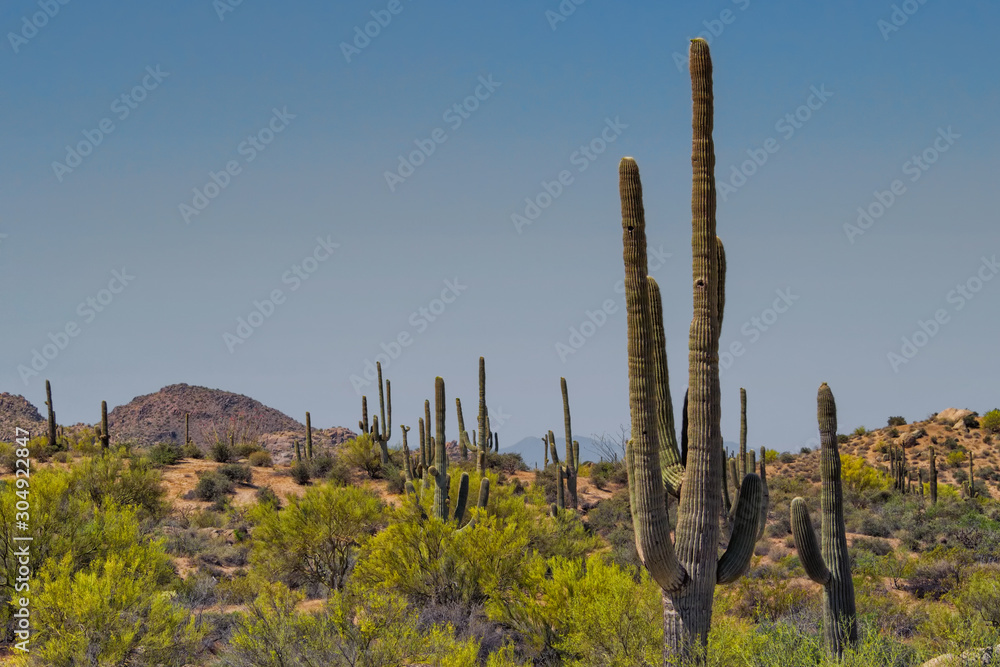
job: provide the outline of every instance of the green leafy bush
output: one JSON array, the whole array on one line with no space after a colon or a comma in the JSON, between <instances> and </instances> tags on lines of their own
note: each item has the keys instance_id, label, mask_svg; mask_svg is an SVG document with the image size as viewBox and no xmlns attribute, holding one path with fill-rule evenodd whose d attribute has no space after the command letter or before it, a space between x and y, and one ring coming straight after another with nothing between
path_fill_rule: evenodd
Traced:
<instances>
[{"instance_id":1,"label":"green leafy bush","mask_svg":"<svg viewBox=\"0 0 1000 667\"><path fill-rule=\"evenodd\" d=\"M212 446L210 450L210 459L219 463L226 463L231 461L234 459L235 453L228 443L221 441L217 441Z\"/></svg>"},{"instance_id":2,"label":"green leafy bush","mask_svg":"<svg viewBox=\"0 0 1000 667\"><path fill-rule=\"evenodd\" d=\"M153 465L159 467L173 465L179 462L183 456L180 447L166 442L162 442L153 446L148 452L147 457Z\"/></svg>"},{"instance_id":3,"label":"green leafy bush","mask_svg":"<svg viewBox=\"0 0 1000 667\"><path fill-rule=\"evenodd\" d=\"M227 478L233 482L251 486L252 484L253 474L251 469L248 465L242 464L231 463L222 465L217 468L217 472L221 475Z\"/></svg>"},{"instance_id":4,"label":"green leafy bush","mask_svg":"<svg viewBox=\"0 0 1000 667\"><path fill-rule=\"evenodd\" d=\"M182 453L185 458L196 459L200 459L204 458L204 453L199 446L192 442L189 442L182 446Z\"/></svg>"},{"instance_id":5,"label":"green leafy bush","mask_svg":"<svg viewBox=\"0 0 1000 667\"><path fill-rule=\"evenodd\" d=\"M251 453L249 456L249 464L255 467L273 467L273 461L270 453L266 451L260 450Z\"/></svg>"},{"instance_id":6,"label":"green leafy bush","mask_svg":"<svg viewBox=\"0 0 1000 667\"><path fill-rule=\"evenodd\" d=\"M888 418L887 425L890 427L903 426L907 423L904 417L900 416L892 416Z\"/></svg>"},{"instance_id":7,"label":"green leafy bush","mask_svg":"<svg viewBox=\"0 0 1000 667\"><path fill-rule=\"evenodd\" d=\"M228 494L234 493L234 485L232 480L217 471L210 470L201 474L197 483L191 494L195 498L202 501L217 502L222 500Z\"/></svg>"},{"instance_id":8,"label":"green leafy bush","mask_svg":"<svg viewBox=\"0 0 1000 667\"><path fill-rule=\"evenodd\" d=\"M343 487L326 484L309 488L301 498L290 497L288 506L280 511L270 504L260 506L257 511L259 521L254 534L255 551L254 562L271 578L277 578L294 587L310 583L337 589L342 587L359 549L384 525L384 505L374 493L357 487Z\"/></svg>"},{"instance_id":9,"label":"green leafy bush","mask_svg":"<svg viewBox=\"0 0 1000 667\"><path fill-rule=\"evenodd\" d=\"M290 472L291 476L295 483L301 486L309 484L311 477L308 464L297 461L291 465Z\"/></svg>"},{"instance_id":10,"label":"green leafy bush","mask_svg":"<svg viewBox=\"0 0 1000 667\"><path fill-rule=\"evenodd\" d=\"M990 433L1000 433L1000 409L993 409L986 413L980 420L980 427L984 430Z\"/></svg>"}]
</instances>

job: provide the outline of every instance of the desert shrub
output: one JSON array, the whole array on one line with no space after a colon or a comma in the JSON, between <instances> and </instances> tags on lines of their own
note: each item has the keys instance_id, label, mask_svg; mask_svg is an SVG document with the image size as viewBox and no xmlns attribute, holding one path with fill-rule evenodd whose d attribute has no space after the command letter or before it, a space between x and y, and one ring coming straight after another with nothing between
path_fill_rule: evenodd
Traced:
<instances>
[{"instance_id":1,"label":"desert shrub","mask_svg":"<svg viewBox=\"0 0 1000 667\"><path fill-rule=\"evenodd\" d=\"M227 463L233 460L235 453L228 443L221 441L217 441L212 446L210 450L210 459L219 463Z\"/></svg>"},{"instance_id":2,"label":"desert shrub","mask_svg":"<svg viewBox=\"0 0 1000 667\"><path fill-rule=\"evenodd\" d=\"M519 453L487 453L486 458L486 465L489 469L503 472L509 475L513 473L530 470Z\"/></svg>"},{"instance_id":3,"label":"desert shrub","mask_svg":"<svg viewBox=\"0 0 1000 667\"><path fill-rule=\"evenodd\" d=\"M967 428L972 429L976 429L980 428L980 424L977 413L973 413L964 417L963 418L963 423Z\"/></svg>"},{"instance_id":4,"label":"desert shrub","mask_svg":"<svg viewBox=\"0 0 1000 667\"><path fill-rule=\"evenodd\" d=\"M334 594L318 613L298 612L295 607L303 598L280 583L264 582L253 590L264 589L257 596L248 596L246 613L240 613L228 650L221 658L220 667L285 667L291 665L326 665L332 667L382 667L386 665L420 664L452 666L476 664L479 647L475 640L457 641L450 628L434 626L422 632L417 626L417 613L399 596L390 592L351 591ZM494 667L522 667L515 662L487 663Z\"/></svg>"},{"instance_id":5,"label":"desert shrub","mask_svg":"<svg viewBox=\"0 0 1000 667\"><path fill-rule=\"evenodd\" d=\"M890 416L887 421L887 426L891 427L902 426L906 425L906 421L904 417L900 416Z\"/></svg>"},{"instance_id":6,"label":"desert shrub","mask_svg":"<svg viewBox=\"0 0 1000 667\"><path fill-rule=\"evenodd\" d=\"M868 433L867 429L863 426L858 426L852 433L852 435L857 436L863 436L867 434Z\"/></svg>"},{"instance_id":7,"label":"desert shrub","mask_svg":"<svg viewBox=\"0 0 1000 667\"><path fill-rule=\"evenodd\" d=\"M993 409L986 413L980 420L980 427L989 433L1000 433L1000 409Z\"/></svg>"},{"instance_id":8,"label":"desert shrub","mask_svg":"<svg viewBox=\"0 0 1000 667\"><path fill-rule=\"evenodd\" d=\"M806 613L817 618L821 616L819 598L803 585L792 580L779 569L759 569L760 576L744 576L730 586L724 588L723 597L727 598L724 603L726 609L735 616L758 623L765 622L775 622L794 615Z\"/></svg>"},{"instance_id":9,"label":"desert shrub","mask_svg":"<svg viewBox=\"0 0 1000 667\"><path fill-rule=\"evenodd\" d=\"M611 545L611 559L622 567L630 568L634 567L643 568L636 550L634 533L629 506L629 497L627 489L615 493L612 497L601 502L587 514L587 518L590 528L595 531L606 541Z\"/></svg>"},{"instance_id":10,"label":"desert shrub","mask_svg":"<svg viewBox=\"0 0 1000 667\"><path fill-rule=\"evenodd\" d=\"M221 465L217 468L217 472L231 480L232 482L251 486L253 476L251 468L247 465L243 464L230 463Z\"/></svg>"},{"instance_id":11,"label":"desert shrub","mask_svg":"<svg viewBox=\"0 0 1000 667\"><path fill-rule=\"evenodd\" d=\"M189 442L181 447L182 454L184 458L197 459L201 459L204 457L204 453L200 447L193 442Z\"/></svg>"},{"instance_id":12,"label":"desert shrub","mask_svg":"<svg viewBox=\"0 0 1000 667\"><path fill-rule=\"evenodd\" d=\"M70 557L50 561L42 566L37 583L33 583L32 616L38 628L31 644L33 659L48 667L69 667L86 664L125 664L140 654L146 664L181 665L200 653L199 644L204 633L190 613L175 602L162 584L163 573L170 571L169 558L159 544L146 542L95 560L83 570L76 570Z\"/></svg>"},{"instance_id":13,"label":"desert shrub","mask_svg":"<svg viewBox=\"0 0 1000 667\"><path fill-rule=\"evenodd\" d=\"M345 464L353 468L358 468L366 472L371 479L377 478L382 469L380 451L375 447L372 438L367 434L362 434L343 443L341 457Z\"/></svg>"},{"instance_id":14,"label":"desert shrub","mask_svg":"<svg viewBox=\"0 0 1000 667\"><path fill-rule=\"evenodd\" d=\"M140 508L145 516L160 517L166 508L163 498L165 494L159 472L143 459L134 459L127 465L122 457L116 454L86 459L72 469L72 482L100 506L108 497L119 505L134 505Z\"/></svg>"},{"instance_id":15,"label":"desert shrub","mask_svg":"<svg viewBox=\"0 0 1000 667\"><path fill-rule=\"evenodd\" d=\"M333 468L335 464L335 460L330 455L324 454L325 455L316 456L308 461L309 468L311 477L320 478L326 477Z\"/></svg>"},{"instance_id":16,"label":"desert shrub","mask_svg":"<svg viewBox=\"0 0 1000 667\"><path fill-rule=\"evenodd\" d=\"M402 495L405 491L405 477L402 471L391 463L383 468L383 475L386 480L387 484L386 488L387 492L396 495ZM470 494L474 503L475 497L475 491L470 488Z\"/></svg>"},{"instance_id":17,"label":"desert shrub","mask_svg":"<svg viewBox=\"0 0 1000 667\"><path fill-rule=\"evenodd\" d=\"M338 485L347 485L351 483L351 471L348 465L339 456L333 458L333 464L327 475L327 480Z\"/></svg>"},{"instance_id":18,"label":"desert shrub","mask_svg":"<svg viewBox=\"0 0 1000 667\"><path fill-rule=\"evenodd\" d=\"M152 446L146 456L153 465L159 467L173 465L180 461L182 457L181 449L175 445L166 442L162 442Z\"/></svg>"},{"instance_id":19,"label":"desert shrub","mask_svg":"<svg viewBox=\"0 0 1000 667\"><path fill-rule=\"evenodd\" d=\"M281 509L281 502L278 496L270 486L264 486L257 489L255 496L258 503L271 505L275 509Z\"/></svg>"},{"instance_id":20,"label":"desert shrub","mask_svg":"<svg viewBox=\"0 0 1000 667\"><path fill-rule=\"evenodd\" d=\"M255 542L254 563L271 578L277 578L294 587L307 583L338 589L342 587L355 560L356 553L383 524L384 505L374 493L357 487L342 487L326 484L308 489L302 497L290 497L288 506L280 511L269 505L259 505L259 520L254 534Z\"/></svg>"},{"instance_id":21,"label":"desert shrub","mask_svg":"<svg viewBox=\"0 0 1000 667\"><path fill-rule=\"evenodd\" d=\"M59 463L66 463L70 460L70 455L68 451L61 450L53 453L53 460Z\"/></svg>"},{"instance_id":22,"label":"desert shrub","mask_svg":"<svg viewBox=\"0 0 1000 667\"><path fill-rule=\"evenodd\" d=\"M258 467L273 467L273 462L270 452L259 450L250 454L248 459L251 466Z\"/></svg>"},{"instance_id":23,"label":"desert shrub","mask_svg":"<svg viewBox=\"0 0 1000 667\"><path fill-rule=\"evenodd\" d=\"M867 463L863 458L847 454L840 454L842 483L852 492L861 493L871 490L887 489L890 484L889 477Z\"/></svg>"},{"instance_id":24,"label":"desert shrub","mask_svg":"<svg viewBox=\"0 0 1000 667\"><path fill-rule=\"evenodd\" d=\"M958 440L954 437L949 437L944 440L943 446L949 450L953 450L957 449L959 445Z\"/></svg>"},{"instance_id":25,"label":"desert shrub","mask_svg":"<svg viewBox=\"0 0 1000 667\"><path fill-rule=\"evenodd\" d=\"M222 500L226 495L234 492L234 485L231 479L217 471L209 470L199 475L199 479L191 494L196 499L211 502L216 502Z\"/></svg>"},{"instance_id":26,"label":"desert shrub","mask_svg":"<svg viewBox=\"0 0 1000 667\"><path fill-rule=\"evenodd\" d=\"M786 464L792 463L795 461L795 457L792 453L788 452L782 452L778 458L779 462Z\"/></svg>"},{"instance_id":27,"label":"desert shrub","mask_svg":"<svg viewBox=\"0 0 1000 667\"><path fill-rule=\"evenodd\" d=\"M290 474L294 482L301 486L309 484L311 477L308 464L298 461L291 465L290 470Z\"/></svg>"},{"instance_id":28,"label":"desert shrub","mask_svg":"<svg viewBox=\"0 0 1000 667\"><path fill-rule=\"evenodd\" d=\"M996 629L1000 629L1000 572L995 567L978 569L970 575L953 597L956 605L967 616L979 616L986 623Z\"/></svg>"},{"instance_id":29,"label":"desert shrub","mask_svg":"<svg viewBox=\"0 0 1000 667\"><path fill-rule=\"evenodd\" d=\"M263 448L258 443L248 442L241 442L236 444L234 448L235 456L242 458L249 458L253 453L263 451Z\"/></svg>"},{"instance_id":30,"label":"desert shrub","mask_svg":"<svg viewBox=\"0 0 1000 667\"><path fill-rule=\"evenodd\" d=\"M889 437L894 438L898 438L900 434L899 430L897 428L893 427L888 432Z\"/></svg>"},{"instance_id":31,"label":"desert shrub","mask_svg":"<svg viewBox=\"0 0 1000 667\"><path fill-rule=\"evenodd\" d=\"M606 461L601 461L592 465L590 471L590 481L595 487L602 490L606 489L616 468L620 465Z\"/></svg>"},{"instance_id":32,"label":"desert shrub","mask_svg":"<svg viewBox=\"0 0 1000 667\"><path fill-rule=\"evenodd\" d=\"M945 459L947 464L950 466L954 466L961 465L966 459L966 452L963 450L958 450L949 452Z\"/></svg>"},{"instance_id":33,"label":"desert shrub","mask_svg":"<svg viewBox=\"0 0 1000 667\"><path fill-rule=\"evenodd\" d=\"M838 433L837 438L839 444L845 444L849 442L851 437L845 434L839 434Z\"/></svg>"}]
</instances>

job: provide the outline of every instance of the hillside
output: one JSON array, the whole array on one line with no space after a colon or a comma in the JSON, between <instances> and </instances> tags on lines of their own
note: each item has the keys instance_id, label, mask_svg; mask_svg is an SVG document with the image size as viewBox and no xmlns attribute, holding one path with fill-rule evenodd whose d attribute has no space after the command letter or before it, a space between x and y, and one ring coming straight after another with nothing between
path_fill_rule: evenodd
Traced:
<instances>
[{"instance_id":1,"label":"hillside","mask_svg":"<svg viewBox=\"0 0 1000 667\"><path fill-rule=\"evenodd\" d=\"M12 441L15 436L15 428L19 427L30 431L32 436L39 435L45 428L46 420L39 412L37 408L22 396L0 391L0 441Z\"/></svg>"}]
</instances>

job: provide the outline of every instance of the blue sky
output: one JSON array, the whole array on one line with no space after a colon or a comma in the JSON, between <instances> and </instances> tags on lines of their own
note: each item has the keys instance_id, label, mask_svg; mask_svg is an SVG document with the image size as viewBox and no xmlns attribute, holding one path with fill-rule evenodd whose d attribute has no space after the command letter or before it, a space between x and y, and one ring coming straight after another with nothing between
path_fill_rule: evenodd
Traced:
<instances>
[{"instance_id":1,"label":"blue sky","mask_svg":"<svg viewBox=\"0 0 1000 667\"><path fill-rule=\"evenodd\" d=\"M730 260L722 348L740 351L722 371L724 437L738 435L738 389L748 388L750 444L791 451L815 443L815 390L826 380L837 396L841 431L882 426L891 414L917 420L950 405L984 411L998 406L996 340L1000 295L995 175L1000 141L996 26L1000 10L993 2L845 2L832 5L744 0L701 3L505 2L446 7L410 0L337 3L203 0L167 4L12 0L0 9L0 78L6 124L0 143L0 271L4 316L0 323L0 387L43 405L45 378L52 379L60 422L96 421L102 398L113 406L177 381L241 392L318 426L356 425L361 407L356 378L388 347L395 424L416 424L437 375L474 410L479 355L487 358L488 396L503 443L561 428L560 375L568 379L577 434L615 433L628 419L623 272L617 166L620 156L635 156L643 177L652 272L662 287L674 396L683 395L690 316L690 81L681 67L691 36L710 36L715 72L717 177L719 185L718 227ZM50 358L36 376L20 372L47 343ZM873 215L858 226L859 206Z\"/></svg>"}]
</instances>

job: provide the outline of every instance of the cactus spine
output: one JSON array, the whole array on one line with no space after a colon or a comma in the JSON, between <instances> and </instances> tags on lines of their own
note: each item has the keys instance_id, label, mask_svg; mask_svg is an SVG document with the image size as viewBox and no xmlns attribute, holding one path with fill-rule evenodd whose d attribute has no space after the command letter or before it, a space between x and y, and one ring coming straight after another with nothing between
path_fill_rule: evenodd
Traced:
<instances>
[{"instance_id":1,"label":"cactus spine","mask_svg":"<svg viewBox=\"0 0 1000 667\"><path fill-rule=\"evenodd\" d=\"M857 642L857 627L854 591L844 523L841 478L841 465L836 437L837 431L836 409L833 393L824 382L818 391L818 419L822 452L821 476L822 482L821 504L822 508L822 553L818 546L804 498L794 498L791 507L791 518L794 540L803 566L810 578L823 586L824 632L827 651L839 659L847 645Z\"/></svg>"},{"instance_id":2,"label":"cactus spine","mask_svg":"<svg viewBox=\"0 0 1000 667\"><path fill-rule=\"evenodd\" d=\"M102 401L101 410L102 414L101 421L101 428L100 440L103 452L109 450L110 444L110 439L108 423L108 418L107 405L106 401Z\"/></svg>"},{"instance_id":3,"label":"cactus spine","mask_svg":"<svg viewBox=\"0 0 1000 667\"><path fill-rule=\"evenodd\" d=\"M719 515L722 499L722 446L718 357L719 328L724 304L724 252L715 231L714 149L712 139L712 69L707 42L697 38L691 43L690 59L693 99L693 140L692 237L694 312L689 341L687 457L680 493L675 542L671 544L661 452L671 448L670 436L660 437L668 390L655 368L655 359L665 359L665 350L654 349L653 310L658 293L648 277L645 224L639 175L635 160L623 158L620 171L628 342L629 392L632 435L626 454L637 550L647 570L664 592L665 665L673 656L704 661L715 585L736 580L748 567L760 519L761 486L759 478L750 474L741 484L732 539L723 557L718 559ZM679 462L682 458L674 443L670 458Z\"/></svg>"},{"instance_id":4,"label":"cactus spine","mask_svg":"<svg viewBox=\"0 0 1000 667\"><path fill-rule=\"evenodd\" d=\"M937 481L936 459L934 447L930 445L929 450L929 457L930 461L929 466L929 492L932 505L937 503L938 488Z\"/></svg>"},{"instance_id":5,"label":"cactus spine","mask_svg":"<svg viewBox=\"0 0 1000 667\"><path fill-rule=\"evenodd\" d=\"M48 443L51 450L56 452L57 448L57 438L56 421L52 398L50 381L46 379L46 402L48 417Z\"/></svg>"},{"instance_id":6,"label":"cactus spine","mask_svg":"<svg viewBox=\"0 0 1000 667\"><path fill-rule=\"evenodd\" d=\"M306 411L306 456L307 460L312 460L313 456L312 434L311 419L310 412Z\"/></svg>"}]
</instances>

